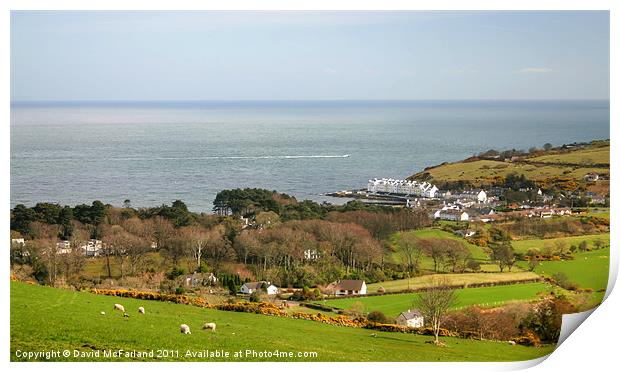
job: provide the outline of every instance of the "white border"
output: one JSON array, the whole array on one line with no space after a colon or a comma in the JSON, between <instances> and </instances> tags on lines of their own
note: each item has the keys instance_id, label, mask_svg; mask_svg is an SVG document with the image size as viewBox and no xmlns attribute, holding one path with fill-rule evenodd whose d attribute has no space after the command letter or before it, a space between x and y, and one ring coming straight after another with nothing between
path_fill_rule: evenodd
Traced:
<instances>
[{"instance_id":1,"label":"white border","mask_svg":"<svg viewBox=\"0 0 620 372\"><path fill-rule=\"evenodd\" d=\"M52 1L36 0L10 0L2 2L2 19L0 31L0 48L3 52L1 81L2 85L0 108L3 120L0 138L3 157L1 189L5 196L1 208L5 211L0 218L4 227L0 231L3 241L8 242L9 209L10 173L9 121L10 107L10 65L9 61L10 27L10 10L68 10L72 9L89 10L130 10L134 9L173 10L416 10L610 10L611 46L620 46L619 29L618 2L611 0L592 0L588 1L566 0L502 0L445 0L441 1L397 0L372 1L366 0L349 1L335 0L296 1L276 0L264 0L259 2L250 0L212 1L177 0L173 1L151 0L124 0L95 1L61 0ZM589 369L614 365L617 348L616 344L620 328L618 318L620 307L620 297L615 293L608 297L605 301L585 322L585 327L579 327L544 363L537 365L536 370L548 371ZM205 365L201 363L186 363L181 366L167 363L148 363L148 369L162 370L171 367L196 370L213 369L234 369L249 368L268 371L279 368L294 368L300 370L314 370L318 368L333 367L344 371L373 370L386 368L400 370L418 369L476 371L526 368L538 364L541 360L518 363L362 363L340 363L336 365L309 363L301 364L255 363L249 364L222 363ZM0 360L7 364L9 360L9 296L8 285L0 286L3 300L2 313L3 346L0 350ZM617 68L611 68L611 123L618 123L618 77ZM60 364L48 363L43 368L77 370L85 367L97 370L109 369L111 365L100 363L66 363ZM609 288L614 284L618 269L618 237L614 223L611 236L612 249L610 281ZM612 124L611 128L612 148L611 174L616 174L619 155L615 149L616 131ZM8 280L8 254L1 254L2 263L1 276ZM13 363L10 368L21 369L42 368L39 364ZM141 363L116 363L113 368L129 369L142 367ZM620 66L617 47L611 47L611 66ZM611 222L616 222L617 199L612 198ZM612 195L617 194L616 182L612 181Z\"/></svg>"}]
</instances>

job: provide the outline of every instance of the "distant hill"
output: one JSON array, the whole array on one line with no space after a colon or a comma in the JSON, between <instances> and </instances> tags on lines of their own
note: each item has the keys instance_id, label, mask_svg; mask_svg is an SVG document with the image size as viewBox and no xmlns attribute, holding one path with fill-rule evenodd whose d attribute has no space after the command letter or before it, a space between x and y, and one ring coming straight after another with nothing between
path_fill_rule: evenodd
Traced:
<instances>
[{"instance_id":1,"label":"distant hill","mask_svg":"<svg viewBox=\"0 0 620 372\"><path fill-rule=\"evenodd\" d=\"M502 181L508 174L516 173L534 181L542 188L553 186L569 190L580 188L585 188L587 183L583 177L589 173L596 173L605 179L609 180L610 142L606 141L594 141L590 143L566 145L548 150L536 150L526 154L517 154L508 158L503 158L492 151L457 162L443 164L427 168L423 171L409 177L410 180L429 181L435 183L441 188L460 183L475 187L490 186Z\"/></svg>"}]
</instances>

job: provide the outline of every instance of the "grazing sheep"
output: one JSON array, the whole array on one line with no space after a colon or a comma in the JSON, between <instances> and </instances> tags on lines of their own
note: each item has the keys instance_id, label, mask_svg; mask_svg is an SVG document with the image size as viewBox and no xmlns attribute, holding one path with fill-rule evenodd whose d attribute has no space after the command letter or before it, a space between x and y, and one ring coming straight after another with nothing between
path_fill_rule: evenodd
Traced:
<instances>
[{"instance_id":1,"label":"grazing sheep","mask_svg":"<svg viewBox=\"0 0 620 372\"><path fill-rule=\"evenodd\" d=\"M118 310L124 313L125 311L124 306L119 304L114 304L113 310Z\"/></svg>"},{"instance_id":2,"label":"grazing sheep","mask_svg":"<svg viewBox=\"0 0 620 372\"><path fill-rule=\"evenodd\" d=\"M181 333L184 334L191 334L189 326L185 324L181 324L180 329Z\"/></svg>"},{"instance_id":3,"label":"grazing sheep","mask_svg":"<svg viewBox=\"0 0 620 372\"><path fill-rule=\"evenodd\" d=\"M140 307L139 306L138 311L140 314L145 314L145 310L144 307Z\"/></svg>"},{"instance_id":4,"label":"grazing sheep","mask_svg":"<svg viewBox=\"0 0 620 372\"><path fill-rule=\"evenodd\" d=\"M105 315L106 314L105 311L101 311L100 313L101 315Z\"/></svg>"},{"instance_id":5,"label":"grazing sheep","mask_svg":"<svg viewBox=\"0 0 620 372\"><path fill-rule=\"evenodd\" d=\"M508 345L509 344L513 346L516 345L516 342L512 340L508 341Z\"/></svg>"},{"instance_id":6,"label":"grazing sheep","mask_svg":"<svg viewBox=\"0 0 620 372\"><path fill-rule=\"evenodd\" d=\"M216 329L216 324L214 323L206 323L203 325L203 329L205 330L210 329L214 332Z\"/></svg>"},{"instance_id":7,"label":"grazing sheep","mask_svg":"<svg viewBox=\"0 0 620 372\"><path fill-rule=\"evenodd\" d=\"M371 336L371 337L375 337L376 339L377 335L376 333L372 333Z\"/></svg>"},{"instance_id":8,"label":"grazing sheep","mask_svg":"<svg viewBox=\"0 0 620 372\"><path fill-rule=\"evenodd\" d=\"M128 318L129 318L129 314L125 313L124 312L123 317Z\"/></svg>"}]
</instances>

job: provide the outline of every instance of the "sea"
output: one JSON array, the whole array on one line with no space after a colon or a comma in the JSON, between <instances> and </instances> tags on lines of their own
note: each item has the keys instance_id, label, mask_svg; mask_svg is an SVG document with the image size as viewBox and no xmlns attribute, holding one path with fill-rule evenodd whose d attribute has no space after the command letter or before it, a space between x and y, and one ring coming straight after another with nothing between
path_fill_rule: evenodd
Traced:
<instances>
[{"instance_id":1,"label":"sea","mask_svg":"<svg viewBox=\"0 0 620 372\"><path fill-rule=\"evenodd\" d=\"M608 100L568 101L479 101L460 101L281 101L33 102L12 102L10 126L11 151L10 180L11 190L10 203L31 206L42 201L73 205L99 200L119 207L128 198L134 207L150 207L182 200L194 212L211 212L215 195L222 189L256 187L283 192L302 200L308 199L320 202L341 203L346 200L325 196L328 192L365 188L369 179L382 177L402 179L433 165L460 160L489 149L527 149L549 143L556 145L610 138L610 106Z\"/></svg>"}]
</instances>

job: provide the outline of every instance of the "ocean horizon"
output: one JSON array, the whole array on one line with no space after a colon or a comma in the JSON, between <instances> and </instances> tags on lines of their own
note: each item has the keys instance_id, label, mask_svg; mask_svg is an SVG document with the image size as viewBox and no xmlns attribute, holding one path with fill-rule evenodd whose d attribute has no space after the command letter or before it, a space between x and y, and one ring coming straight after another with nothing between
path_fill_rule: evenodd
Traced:
<instances>
[{"instance_id":1,"label":"ocean horizon","mask_svg":"<svg viewBox=\"0 0 620 372\"><path fill-rule=\"evenodd\" d=\"M118 206L127 198L137 207L154 206L180 199L186 202L192 211L209 212L216 193L222 189L250 187L260 187L287 193L301 200L343 202L323 195L328 192L365 187L367 180L376 177L403 178L429 167L447 161L457 161L489 149L525 149L549 142L555 145L609 138L609 100L308 100L274 101L213 100L205 101L11 101L11 205L24 204L30 206L43 201L72 205L98 200Z\"/></svg>"}]
</instances>

